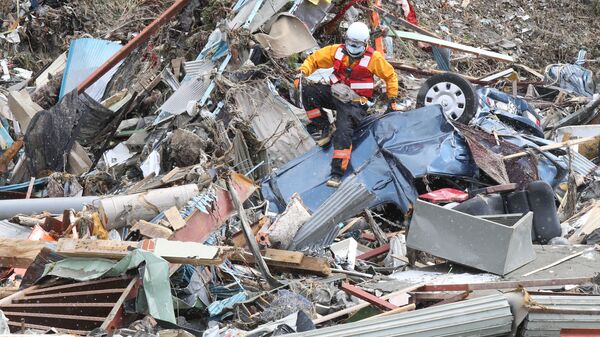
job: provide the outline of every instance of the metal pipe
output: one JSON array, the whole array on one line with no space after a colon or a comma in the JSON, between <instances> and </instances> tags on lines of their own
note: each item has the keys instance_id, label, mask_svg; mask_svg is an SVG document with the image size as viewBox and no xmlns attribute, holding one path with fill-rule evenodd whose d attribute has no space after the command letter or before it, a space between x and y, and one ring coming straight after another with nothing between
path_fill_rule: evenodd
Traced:
<instances>
[{"instance_id":1,"label":"metal pipe","mask_svg":"<svg viewBox=\"0 0 600 337\"><path fill-rule=\"evenodd\" d=\"M93 84L128 55L130 53L136 48L149 39L153 33L157 31L163 24L167 22L187 5L190 0L177 0L176 2L140 32L137 36L132 39L100 67L93 72L90 76L77 87L78 94L80 94Z\"/></svg>"},{"instance_id":2,"label":"metal pipe","mask_svg":"<svg viewBox=\"0 0 600 337\"><path fill-rule=\"evenodd\" d=\"M25 215L37 214L46 211L52 214L62 214L65 209L70 209L81 210L85 204L92 204L101 197L96 196L89 196L85 197L76 197L50 198L28 199L29 200L18 199L0 200L0 219L7 219L19 214L27 214Z\"/></svg>"}]
</instances>

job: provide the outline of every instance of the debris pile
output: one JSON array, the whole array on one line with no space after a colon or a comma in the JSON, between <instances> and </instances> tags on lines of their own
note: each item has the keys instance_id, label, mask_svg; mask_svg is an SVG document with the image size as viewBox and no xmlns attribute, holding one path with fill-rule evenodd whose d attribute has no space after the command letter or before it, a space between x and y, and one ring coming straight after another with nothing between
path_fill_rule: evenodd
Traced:
<instances>
[{"instance_id":1,"label":"debris pile","mask_svg":"<svg viewBox=\"0 0 600 337\"><path fill-rule=\"evenodd\" d=\"M588 23L586 38L554 38L552 19L574 28L568 15L593 15L594 5L571 1L559 8L553 3L466 1L354 0L104 1L78 0L30 1L8 0L0 5L0 334L55 334L98 336L294 336L568 336L599 335L600 315L600 96L596 81L598 20Z\"/></svg>"}]
</instances>

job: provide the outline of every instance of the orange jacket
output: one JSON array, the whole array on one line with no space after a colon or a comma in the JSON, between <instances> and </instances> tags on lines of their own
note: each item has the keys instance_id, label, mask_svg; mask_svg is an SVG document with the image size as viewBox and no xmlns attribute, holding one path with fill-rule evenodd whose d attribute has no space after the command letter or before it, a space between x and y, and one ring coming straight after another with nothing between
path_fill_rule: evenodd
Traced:
<instances>
[{"instance_id":1,"label":"orange jacket","mask_svg":"<svg viewBox=\"0 0 600 337\"><path fill-rule=\"evenodd\" d=\"M395 98L398 94L398 77L393 67L384 57L380 52L375 51L371 60L367 68L376 76L384 80L386 84L386 93L389 98ZM324 47L318 50L309 56L300 67L299 69L305 76L309 76L318 69L323 68L329 68L333 67L335 60L335 54L340 44L335 44ZM345 54L343 61L346 66L349 64L349 57ZM360 59L358 59L353 63L352 68L356 65Z\"/></svg>"}]
</instances>

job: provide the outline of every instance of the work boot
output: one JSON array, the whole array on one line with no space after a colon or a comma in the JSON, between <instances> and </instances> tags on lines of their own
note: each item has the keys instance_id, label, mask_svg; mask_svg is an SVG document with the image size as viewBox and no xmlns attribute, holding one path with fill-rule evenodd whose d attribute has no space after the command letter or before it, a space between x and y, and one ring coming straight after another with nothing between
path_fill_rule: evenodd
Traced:
<instances>
[{"instance_id":1,"label":"work boot","mask_svg":"<svg viewBox=\"0 0 600 337\"><path fill-rule=\"evenodd\" d=\"M327 186L335 188L339 187L341 184L342 177L338 175L333 174L326 183Z\"/></svg>"},{"instance_id":2,"label":"work boot","mask_svg":"<svg viewBox=\"0 0 600 337\"><path fill-rule=\"evenodd\" d=\"M332 134L333 133L331 127L327 126L326 128L313 132L311 135L316 142L320 147L324 147L328 145L331 142Z\"/></svg>"}]
</instances>

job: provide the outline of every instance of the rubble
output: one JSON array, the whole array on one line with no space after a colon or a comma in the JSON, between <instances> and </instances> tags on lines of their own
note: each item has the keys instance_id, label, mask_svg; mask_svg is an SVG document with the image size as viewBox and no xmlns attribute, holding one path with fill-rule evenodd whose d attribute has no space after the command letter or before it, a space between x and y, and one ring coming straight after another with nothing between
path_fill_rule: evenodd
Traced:
<instances>
[{"instance_id":1,"label":"rubble","mask_svg":"<svg viewBox=\"0 0 600 337\"><path fill-rule=\"evenodd\" d=\"M596 5L585 2L353 0L102 1L80 0L30 1L4 0L0 5L0 334L59 334L89 336L355 336L545 336L598 335L599 319L600 201L600 104ZM299 65L318 48L343 42L346 29L357 21L370 27L369 50L356 61L366 71L373 55L388 61L398 77L399 98L384 96L391 84L380 79L332 86L333 99L363 107L366 116L352 126L349 149L340 150L315 130L315 114L332 125L341 112L330 109L304 111L308 85L339 82L339 64L297 77ZM331 158L346 160L339 186L331 185ZM350 44L335 50L348 54Z\"/></svg>"}]
</instances>

